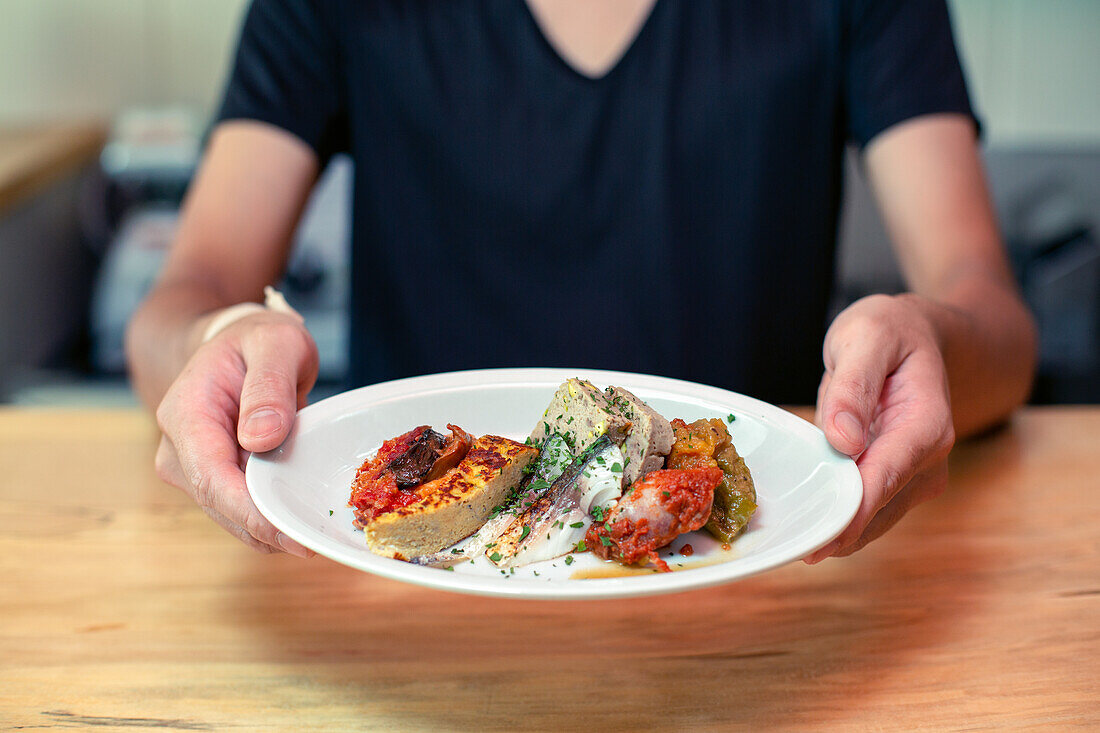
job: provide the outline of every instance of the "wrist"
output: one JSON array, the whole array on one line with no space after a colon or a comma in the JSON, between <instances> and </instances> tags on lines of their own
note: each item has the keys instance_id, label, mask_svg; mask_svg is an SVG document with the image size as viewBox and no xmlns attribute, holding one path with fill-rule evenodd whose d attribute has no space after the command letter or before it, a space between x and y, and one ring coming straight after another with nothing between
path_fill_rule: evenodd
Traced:
<instances>
[{"instance_id":1,"label":"wrist","mask_svg":"<svg viewBox=\"0 0 1100 733\"><path fill-rule=\"evenodd\" d=\"M935 345L941 355L946 353L950 339L948 335L953 331L957 331L966 319L958 310L943 303L915 293L906 292L893 297L918 320L923 332Z\"/></svg>"},{"instance_id":2,"label":"wrist","mask_svg":"<svg viewBox=\"0 0 1100 733\"><path fill-rule=\"evenodd\" d=\"M204 327L201 333L201 344L209 341L222 331L237 321L254 314L268 312L284 314L300 323L304 323L304 319L297 311L292 308L281 293L270 286L264 286L264 303L245 302L224 308L210 315L209 319L205 319Z\"/></svg>"},{"instance_id":3,"label":"wrist","mask_svg":"<svg viewBox=\"0 0 1100 733\"><path fill-rule=\"evenodd\" d=\"M202 346L239 322L254 316L276 314L289 318L300 325L304 324L304 318L288 304L282 293L267 285L264 289L264 304L247 301L208 312L195 319L190 326L185 339L188 354L192 354Z\"/></svg>"},{"instance_id":4,"label":"wrist","mask_svg":"<svg viewBox=\"0 0 1100 733\"><path fill-rule=\"evenodd\" d=\"M197 318L189 325L184 339L185 347L185 353L188 358L192 355L203 345L204 341L203 337L211 322L222 309L208 312L201 315Z\"/></svg>"}]
</instances>

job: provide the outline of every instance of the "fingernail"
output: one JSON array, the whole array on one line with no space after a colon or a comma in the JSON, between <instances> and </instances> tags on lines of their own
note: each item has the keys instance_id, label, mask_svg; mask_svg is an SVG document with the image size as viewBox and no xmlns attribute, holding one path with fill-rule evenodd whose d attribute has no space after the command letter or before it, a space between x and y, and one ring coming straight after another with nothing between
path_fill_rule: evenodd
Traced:
<instances>
[{"instance_id":1,"label":"fingernail","mask_svg":"<svg viewBox=\"0 0 1100 733\"><path fill-rule=\"evenodd\" d=\"M288 537L282 533L276 535L276 542L288 553L305 559L311 557L313 553Z\"/></svg>"},{"instance_id":2,"label":"fingernail","mask_svg":"<svg viewBox=\"0 0 1100 733\"><path fill-rule=\"evenodd\" d=\"M863 427L859 420L851 413L847 412L841 412L836 417L834 421L835 426L844 438L857 446L862 447L864 443Z\"/></svg>"},{"instance_id":3,"label":"fingernail","mask_svg":"<svg viewBox=\"0 0 1100 733\"><path fill-rule=\"evenodd\" d=\"M281 428L283 421L281 415L273 409L265 407L254 411L249 417L246 424L246 432L254 438L262 438L274 433Z\"/></svg>"}]
</instances>

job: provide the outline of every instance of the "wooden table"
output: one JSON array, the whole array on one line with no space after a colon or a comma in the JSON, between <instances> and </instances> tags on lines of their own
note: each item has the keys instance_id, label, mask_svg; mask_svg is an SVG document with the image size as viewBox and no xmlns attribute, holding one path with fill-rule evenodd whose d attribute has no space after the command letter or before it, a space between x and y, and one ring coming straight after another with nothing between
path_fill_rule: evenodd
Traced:
<instances>
[{"instance_id":1,"label":"wooden table","mask_svg":"<svg viewBox=\"0 0 1100 733\"><path fill-rule=\"evenodd\" d=\"M1100 408L1027 409L1008 428L955 449L949 493L913 511L893 532L853 557L809 567L799 563L729 586L641 600L554 603L503 601L431 591L367 575L325 560L257 555L223 533L178 491L160 484L152 470L155 428L140 412L0 412L0 727L213 730L504 730L905 729L1100 728Z\"/></svg>"}]
</instances>

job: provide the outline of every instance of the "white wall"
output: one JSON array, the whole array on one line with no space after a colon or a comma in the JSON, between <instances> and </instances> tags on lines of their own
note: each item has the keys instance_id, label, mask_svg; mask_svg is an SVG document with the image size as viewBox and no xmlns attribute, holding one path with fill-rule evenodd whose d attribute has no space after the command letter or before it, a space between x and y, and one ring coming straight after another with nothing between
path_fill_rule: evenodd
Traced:
<instances>
[{"instance_id":1,"label":"white wall","mask_svg":"<svg viewBox=\"0 0 1100 733\"><path fill-rule=\"evenodd\" d=\"M1100 142L1100 0L950 0L956 35L974 100L985 127L985 138L988 146L1005 148L1031 146L1052 147L1097 146Z\"/></svg>"},{"instance_id":2,"label":"white wall","mask_svg":"<svg viewBox=\"0 0 1100 733\"><path fill-rule=\"evenodd\" d=\"M0 122L79 116L108 117L127 105L181 103L205 112L212 109L218 97L245 0L0 0ZM956 31L975 100L986 127L986 142L993 146L1100 146L1100 0L950 0Z\"/></svg>"},{"instance_id":3,"label":"white wall","mask_svg":"<svg viewBox=\"0 0 1100 733\"><path fill-rule=\"evenodd\" d=\"M184 104L205 111L212 108L218 96L246 0L0 0L0 124L79 117L109 118L122 108L134 105Z\"/></svg>"}]
</instances>

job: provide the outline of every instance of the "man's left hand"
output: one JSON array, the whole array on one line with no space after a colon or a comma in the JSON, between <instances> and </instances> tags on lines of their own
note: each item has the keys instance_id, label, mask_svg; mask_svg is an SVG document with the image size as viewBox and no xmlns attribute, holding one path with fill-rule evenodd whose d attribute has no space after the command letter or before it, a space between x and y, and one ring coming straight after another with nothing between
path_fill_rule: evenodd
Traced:
<instances>
[{"instance_id":1,"label":"man's left hand","mask_svg":"<svg viewBox=\"0 0 1100 733\"><path fill-rule=\"evenodd\" d=\"M846 556L858 550L893 526L910 508L943 492L947 482L947 458L955 439L946 370L935 330L925 314L923 298L913 295L888 296L874 295L855 302L835 319L826 336L823 351L825 370L818 392L816 421L833 447L855 459L863 481L863 499L854 519L836 540L804 559L810 565L831 556Z\"/></svg>"}]
</instances>

